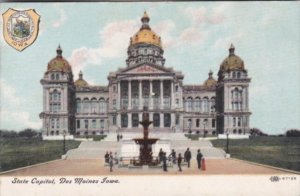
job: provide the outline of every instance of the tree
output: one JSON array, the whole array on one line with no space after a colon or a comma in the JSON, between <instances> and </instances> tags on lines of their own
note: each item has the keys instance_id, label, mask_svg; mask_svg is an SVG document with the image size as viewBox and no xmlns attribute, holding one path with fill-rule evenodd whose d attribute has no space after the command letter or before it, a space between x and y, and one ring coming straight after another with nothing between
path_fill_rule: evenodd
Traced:
<instances>
[{"instance_id":1,"label":"tree","mask_svg":"<svg viewBox=\"0 0 300 196\"><path fill-rule=\"evenodd\" d=\"M5 138L10 138L17 137L17 133L15 131L11 130L12 131L4 130L0 130L0 137Z\"/></svg>"},{"instance_id":2,"label":"tree","mask_svg":"<svg viewBox=\"0 0 300 196\"><path fill-rule=\"evenodd\" d=\"M269 135L265 133L260 130L261 129L256 128L252 128L251 130L250 128L250 135L257 136L267 136Z\"/></svg>"},{"instance_id":3,"label":"tree","mask_svg":"<svg viewBox=\"0 0 300 196\"><path fill-rule=\"evenodd\" d=\"M38 136L38 135L37 131L36 131L32 129L28 128L26 129L25 129L19 132L18 135L21 137L26 137L30 138L33 137Z\"/></svg>"},{"instance_id":4,"label":"tree","mask_svg":"<svg viewBox=\"0 0 300 196\"><path fill-rule=\"evenodd\" d=\"M286 136L289 137L300 137L300 130L295 129L291 129L291 130L286 131Z\"/></svg>"}]
</instances>

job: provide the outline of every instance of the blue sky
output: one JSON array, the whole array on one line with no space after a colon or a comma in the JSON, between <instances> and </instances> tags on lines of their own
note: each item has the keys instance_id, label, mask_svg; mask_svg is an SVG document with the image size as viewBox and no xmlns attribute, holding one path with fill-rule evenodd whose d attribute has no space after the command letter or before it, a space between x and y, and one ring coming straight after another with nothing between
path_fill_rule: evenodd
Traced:
<instances>
[{"instance_id":1,"label":"blue sky","mask_svg":"<svg viewBox=\"0 0 300 196\"><path fill-rule=\"evenodd\" d=\"M157 3L42 3L27 4L23 3L13 4L6 3L0 5L1 14L9 8L22 9L35 9L41 18L39 35L34 44L23 51L19 52L7 45L0 35L1 52L0 83L1 87L0 96L1 105L0 128L18 130L28 127L41 128L41 121L38 114L42 111L42 88L40 80L46 70L47 64L56 54L56 49L59 43L63 50L63 55L71 64L76 80L79 70L83 70L84 77L90 84L101 85L107 85L107 76L110 71L115 71L119 67L125 67L126 53L130 37L139 30L142 13L146 10L150 17L150 27L161 36L165 52L166 66L182 71L185 75L184 84L201 84L207 79L209 70L213 70L215 79L220 64L228 54L228 48L232 42L236 48L236 54L242 58L252 80L250 87L250 107L252 114L250 121L251 127L256 127L270 134L283 133L285 129L295 128L300 129L300 25L300 2L294 2L176 2L161 2ZM0 25L2 33L2 26L3 22L1 17Z\"/></svg>"}]
</instances>

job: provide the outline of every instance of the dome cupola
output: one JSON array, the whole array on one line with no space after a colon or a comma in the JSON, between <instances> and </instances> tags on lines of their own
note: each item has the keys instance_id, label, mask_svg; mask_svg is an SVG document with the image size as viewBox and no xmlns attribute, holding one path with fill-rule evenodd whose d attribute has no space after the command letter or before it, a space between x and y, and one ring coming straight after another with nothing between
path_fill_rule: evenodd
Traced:
<instances>
[{"instance_id":1,"label":"dome cupola","mask_svg":"<svg viewBox=\"0 0 300 196\"><path fill-rule=\"evenodd\" d=\"M79 80L78 78L75 82L75 86L80 88L85 87L89 86L88 85L88 84L83 78L83 74L81 70L79 73Z\"/></svg>"},{"instance_id":2,"label":"dome cupola","mask_svg":"<svg viewBox=\"0 0 300 196\"><path fill-rule=\"evenodd\" d=\"M63 52L60 46L61 45L59 45L56 51L57 54L56 57L51 60L50 61L48 64L47 71L57 71L67 73L73 72L72 71L71 67L67 60L63 58L62 53Z\"/></svg>"},{"instance_id":3,"label":"dome cupola","mask_svg":"<svg viewBox=\"0 0 300 196\"><path fill-rule=\"evenodd\" d=\"M224 71L241 70L245 70L244 66L244 62L243 61L239 56L235 55L235 48L232 43L229 49L229 56L223 60L223 61L220 66L220 71Z\"/></svg>"},{"instance_id":4,"label":"dome cupola","mask_svg":"<svg viewBox=\"0 0 300 196\"><path fill-rule=\"evenodd\" d=\"M209 76L207 80L205 81L203 85L208 88L211 88L216 86L217 82L213 77L213 73L210 69L209 75L208 73Z\"/></svg>"}]
</instances>

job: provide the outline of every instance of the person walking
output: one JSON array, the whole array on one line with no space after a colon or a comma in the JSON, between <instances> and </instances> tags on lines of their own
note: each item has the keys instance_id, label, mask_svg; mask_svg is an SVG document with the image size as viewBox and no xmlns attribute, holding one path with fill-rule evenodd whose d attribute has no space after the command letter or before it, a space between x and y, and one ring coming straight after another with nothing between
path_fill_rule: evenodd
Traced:
<instances>
[{"instance_id":1,"label":"person walking","mask_svg":"<svg viewBox=\"0 0 300 196\"><path fill-rule=\"evenodd\" d=\"M158 155L159 160L160 164L163 160L163 156L164 152L163 153L162 149L161 147Z\"/></svg>"},{"instance_id":2,"label":"person walking","mask_svg":"<svg viewBox=\"0 0 300 196\"><path fill-rule=\"evenodd\" d=\"M201 168L201 163L203 155L200 150L201 149L198 149L197 154L197 161L199 171Z\"/></svg>"},{"instance_id":3,"label":"person walking","mask_svg":"<svg viewBox=\"0 0 300 196\"><path fill-rule=\"evenodd\" d=\"M113 163L114 159L111 151L109 155L109 160L110 172L114 171L112 169L113 167Z\"/></svg>"},{"instance_id":4,"label":"person walking","mask_svg":"<svg viewBox=\"0 0 300 196\"><path fill-rule=\"evenodd\" d=\"M109 155L108 151L107 151L104 157L105 159L105 163L109 163Z\"/></svg>"},{"instance_id":5,"label":"person walking","mask_svg":"<svg viewBox=\"0 0 300 196\"><path fill-rule=\"evenodd\" d=\"M191 153L188 147L184 154L184 158L185 160L188 164L188 168L190 168L190 164L191 158L192 158Z\"/></svg>"},{"instance_id":6,"label":"person walking","mask_svg":"<svg viewBox=\"0 0 300 196\"><path fill-rule=\"evenodd\" d=\"M182 158L181 153L179 153L178 156L177 160L177 164L179 169L178 171L182 172L181 166Z\"/></svg>"},{"instance_id":7,"label":"person walking","mask_svg":"<svg viewBox=\"0 0 300 196\"><path fill-rule=\"evenodd\" d=\"M169 156L170 158L171 156L171 159L174 165L175 163L176 165L176 153L174 149L172 149L172 151Z\"/></svg>"},{"instance_id":8,"label":"person walking","mask_svg":"<svg viewBox=\"0 0 300 196\"><path fill-rule=\"evenodd\" d=\"M163 166L163 171L167 172L167 161L166 152L163 152L163 158L162 156Z\"/></svg>"},{"instance_id":9,"label":"person walking","mask_svg":"<svg viewBox=\"0 0 300 196\"><path fill-rule=\"evenodd\" d=\"M118 134L117 134L117 141L118 143L120 139L120 135Z\"/></svg>"}]
</instances>

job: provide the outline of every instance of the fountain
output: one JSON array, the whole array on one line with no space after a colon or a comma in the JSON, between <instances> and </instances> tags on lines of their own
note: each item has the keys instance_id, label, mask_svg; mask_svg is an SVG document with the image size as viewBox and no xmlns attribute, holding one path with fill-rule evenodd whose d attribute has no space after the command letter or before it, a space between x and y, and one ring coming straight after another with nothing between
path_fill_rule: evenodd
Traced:
<instances>
[{"instance_id":1,"label":"fountain","mask_svg":"<svg viewBox=\"0 0 300 196\"><path fill-rule=\"evenodd\" d=\"M160 140L157 138L150 138L148 137L149 133L148 128L151 123L152 125L152 121L149 121L149 113L146 112L146 108L144 108L143 116L143 120L139 123L143 126L143 138L134 138L135 143L139 145L140 149L139 160L135 161L134 162L133 164L138 166L144 165L148 165L153 166L158 164L159 163L157 160L153 160L152 151L152 145L156 143L157 140Z\"/></svg>"}]
</instances>

